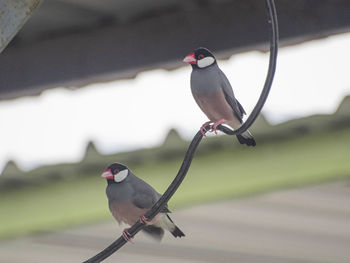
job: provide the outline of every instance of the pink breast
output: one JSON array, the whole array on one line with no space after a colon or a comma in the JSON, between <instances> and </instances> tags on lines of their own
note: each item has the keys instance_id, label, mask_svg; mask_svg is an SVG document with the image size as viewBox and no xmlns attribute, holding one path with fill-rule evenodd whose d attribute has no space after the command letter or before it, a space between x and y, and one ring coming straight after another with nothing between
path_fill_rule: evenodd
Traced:
<instances>
[{"instance_id":1,"label":"pink breast","mask_svg":"<svg viewBox=\"0 0 350 263\"><path fill-rule=\"evenodd\" d=\"M197 103L201 109L211 121L215 122L220 120L222 119L231 120L234 118L233 111L229 104L227 102L222 92L218 92L216 93L212 93L202 94L195 96L194 97Z\"/></svg>"},{"instance_id":2,"label":"pink breast","mask_svg":"<svg viewBox=\"0 0 350 263\"><path fill-rule=\"evenodd\" d=\"M122 203L110 203L109 206L111 212L114 217L118 222L119 224L123 222L124 223L128 223L126 224L132 225L143 215L149 210L147 209L142 209L137 207L130 202L126 202Z\"/></svg>"}]
</instances>

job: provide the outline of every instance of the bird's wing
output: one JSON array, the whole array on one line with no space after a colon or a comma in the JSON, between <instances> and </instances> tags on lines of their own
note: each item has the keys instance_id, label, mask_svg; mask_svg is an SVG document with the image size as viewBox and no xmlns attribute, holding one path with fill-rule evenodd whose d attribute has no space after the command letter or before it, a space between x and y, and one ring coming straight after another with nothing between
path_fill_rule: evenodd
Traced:
<instances>
[{"instance_id":1,"label":"bird's wing","mask_svg":"<svg viewBox=\"0 0 350 263\"><path fill-rule=\"evenodd\" d=\"M143 182L139 183L134 192L132 202L136 207L144 209L149 209L158 201L161 196L160 194L155 191L152 187L142 180L137 178ZM170 213L169 209L168 209L167 205L165 205L160 212L166 213Z\"/></svg>"},{"instance_id":2,"label":"bird's wing","mask_svg":"<svg viewBox=\"0 0 350 263\"><path fill-rule=\"evenodd\" d=\"M140 192L140 191L136 192L135 192L133 196L132 202L136 207L144 209L148 209L152 207L155 202L153 196L148 193L144 191Z\"/></svg>"},{"instance_id":3,"label":"bird's wing","mask_svg":"<svg viewBox=\"0 0 350 263\"><path fill-rule=\"evenodd\" d=\"M136 207L144 209L149 209L157 202L159 198L155 198L154 196L149 194L150 193L145 192L141 191L143 192L138 191L138 192L134 194L133 203ZM160 212L165 213L171 213L171 212L168 208L167 203L161 210Z\"/></svg>"},{"instance_id":4,"label":"bird's wing","mask_svg":"<svg viewBox=\"0 0 350 263\"><path fill-rule=\"evenodd\" d=\"M246 114L246 113L243 107L235 97L230 83L225 74L220 70L219 71L221 82L221 88L224 93L225 97L226 100L231 107L236 117L242 122L243 115Z\"/></svg>"}]
</instances>

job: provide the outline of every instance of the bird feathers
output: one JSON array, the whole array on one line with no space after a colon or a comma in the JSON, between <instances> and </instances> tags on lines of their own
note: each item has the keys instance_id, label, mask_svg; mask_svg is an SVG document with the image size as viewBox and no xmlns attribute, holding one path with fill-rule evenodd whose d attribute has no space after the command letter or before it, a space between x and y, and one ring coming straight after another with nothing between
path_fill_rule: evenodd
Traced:
<instances>
[{"instance_id":1,"label":"bird feathers","mask_svg":"<svg viewBox=\"0 0 350 263\"><path fill-rule=\"evenodd\" d=\"M230 83L226 76L218 66L214 57L210 51L204 48L199 48L194 51L194 53L197 60L197 65L192 65L191 82L191 89L193 97L203 112L204 112L211 122L218 123L222 123L222 120L233 129L237 129L243 124L243 115L246 114L245 110L235 97ZM248 131L237 137L240 143L246 144L249 146L255 146L255 140ZM202 68L199 63L205 60L215 61Z\"/></svg>"},{"instance_id":2,"label":"bird feathers","mask_svg":"<svg viewBox=\"0 0 350 263\"><path fill-rule=\"evenodd\" d=\"M114 180L108 180L108 184L106 192L109 202L109 208L112 214L119 224L124 223L132 225L139 220L142 216L146 214L159 199L162 196L154 190L153 187L141 179L137 177L128 169L128 175L122 182L117 182ZM177 228L167 215L170 212L166 204L145 229L145 232L149 234L154 238L160 240L164 234L163 228L169 230L170 232Z\"/></svg>"},{"instance_id":3,"label":"bird feathers","mask_svg":"<svg viewBox=\"0 0 350 263\"><path fill-rule=\"evenodd\" d=\"M246 114L245 111L242 106L235 97L234 94L233 90L230 83L227 78L225 74L219 69L219 73L222 81L221 84L221 88L224 94L225 94L225 98L227 102L231 107L235 116L238 118L241 123L242 123L242 119L244 114Z\"/></svg>"}]
</instances>

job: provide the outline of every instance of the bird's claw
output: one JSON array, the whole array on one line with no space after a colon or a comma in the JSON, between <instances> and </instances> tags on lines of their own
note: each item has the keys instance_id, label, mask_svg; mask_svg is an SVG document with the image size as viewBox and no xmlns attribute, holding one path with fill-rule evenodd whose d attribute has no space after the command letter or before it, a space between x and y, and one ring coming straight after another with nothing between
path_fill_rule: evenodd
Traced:
<instances>
[{"instance_id":1,"label":"bird's claw","mask_svg":"<svg viewBox=\"0 0 350 263\"><path fill-rule=\"evenodd\" d=\"M222 119L214 123L211 130L215 132L216 136L217 134L217 127L228 120L224 119Z\"/></svg>"},{"instance_id":2,"label":"bird's claw","mask_svg":"<svg viewBox=\"0 0 350 263\"><path fill-rule=\"evenodd\" d=\"M133 240L133 238L129 232L128 233L129 228L127 228L123 230L123 234L122 235L124 239L128 242L134 243Z\"/></svg>"},{"instance_id":3,"label":"bird's claw","mask_svg":"<svg viewBox=\"0 0 350 263\"><path fill-rule=\"evenodd\" d=\"M150 225L151 224L145 216L141 216L143 217L140 217L139 221L141 221L139 222L146 225Z\"/></svg>"},{"instance_id":4,"label":"bird's claw","mask_svg":"<svg viewBox=\"0 0 350 263\"><path fill-rule=\"evenodd\" d=\"M206 137L206 134L205 133L209 130L206 130L206 126L211 124L213 122L209 121L207 122L206 122L202 125L200 129L201 133L203 136L204 137ZM211 128L209 131L210 131L213 129Z\"/></svg>"}]
</instances>

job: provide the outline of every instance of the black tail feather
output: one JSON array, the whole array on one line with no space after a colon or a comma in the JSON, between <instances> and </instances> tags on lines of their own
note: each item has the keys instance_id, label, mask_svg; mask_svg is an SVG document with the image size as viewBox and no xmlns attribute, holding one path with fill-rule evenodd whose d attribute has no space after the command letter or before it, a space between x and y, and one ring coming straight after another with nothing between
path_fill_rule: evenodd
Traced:
<instances>
[{"instance_id":1,"label":"black tail feather","mask_svg":"<svg viewBox=\"0 0 350 263\"><path fill-rule=\"evenodd\" d=\"M176 226L175 225L175 229L172 231L171 232L174 237L180 237L180 238L186 235Z\"/></svg>"},{"instance_id":2,"label":"black tail feather","mask_svg":"<svg viewBox=\"0 0 350 263\"><path fill-rule=\"evenodd\" d=\"M240 143L241 144L246 144L248 146L256 146L256 143L253 137L245 137L241 135L236 135L238 140Z\"/></svg>"},{"instance_id":3,"label":"black tail feather","mask_svg":"<svg viewBox=\"0 0 350 263\"><path fill-rule=\"evenodd\" d=\"M170 221L171 222L174 224L175 228L172 232L171 230L171 232L174 237L178 237L182 238L181 237L186 235L175 225L173 221L168 214L167 217Z\"/></svg>"}]
</instances>

